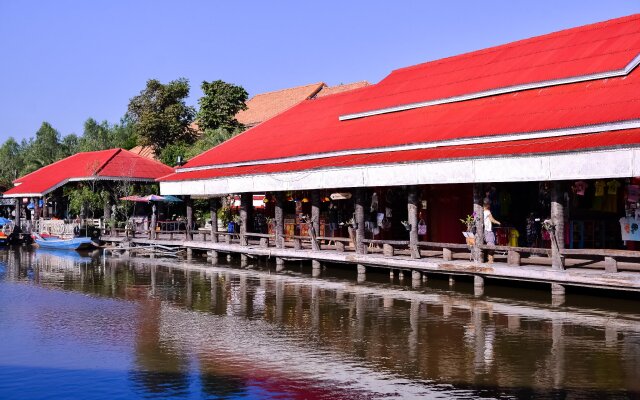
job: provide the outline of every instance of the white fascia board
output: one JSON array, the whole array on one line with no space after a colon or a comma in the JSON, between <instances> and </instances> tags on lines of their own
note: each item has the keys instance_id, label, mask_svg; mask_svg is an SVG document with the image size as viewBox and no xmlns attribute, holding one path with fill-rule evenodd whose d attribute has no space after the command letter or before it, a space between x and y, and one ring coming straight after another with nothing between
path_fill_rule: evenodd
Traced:
<instances>
[{"instance_id":1,"label":"white fascia board","mask_svg":"<svg viewBox=\"0 0 640 400\"><path fill-rule=\"evenodd\" d=\"M368 165L343 168L330 168L300 172L288 172L216 179L170 182L160 182L161 195L202 195L217 196L229 193L257 192L387 186L462 183L518 182L611 178L626 178L640 175L640 148L618 148L614 149L556 154L480 158L464 160L444 160L397 164Z\"/></svg>"}]
</instances>

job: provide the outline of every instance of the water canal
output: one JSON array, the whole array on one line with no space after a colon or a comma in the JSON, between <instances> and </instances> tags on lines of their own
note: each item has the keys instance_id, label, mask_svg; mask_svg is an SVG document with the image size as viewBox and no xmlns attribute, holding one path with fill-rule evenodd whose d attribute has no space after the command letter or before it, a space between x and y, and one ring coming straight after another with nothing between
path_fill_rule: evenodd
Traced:
<instances>
[{"instance_id":1,"label":"water canal","mask_svg":"<svg viewBox=\"0 0 640 400\"><path fill-rule=\"evenodd\" d=\"M562 306L552 306L548 290L488 286L483 297L474 297L472 284L458 281L452 289L446 280L430 279L428 283L413 288L411 279L390 281L388 274L368 273L366 282L356 282L354 271L335 267L324 270L320 278L311 278L311 267L290 263L286 272L275 274L275 266L264 263L241 269L235 261L213 267L203 258L187 262L167 259L102 259L99 254L64 253L22 248L0 251L0 399L82 398L87 399L150 398L267 398L290 399L451 398L637 398L640 394L640 316L637 299L613 299L573 293Z\"/></svg>"}]
</instances>

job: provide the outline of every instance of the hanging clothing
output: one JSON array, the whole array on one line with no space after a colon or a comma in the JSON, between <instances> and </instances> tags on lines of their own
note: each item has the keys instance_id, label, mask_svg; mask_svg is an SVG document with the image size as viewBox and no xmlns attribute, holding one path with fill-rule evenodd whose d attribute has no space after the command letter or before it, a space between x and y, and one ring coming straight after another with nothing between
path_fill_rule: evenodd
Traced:
<instances>
[{"instance_id":1,"label":"hanging clothing","mask_svg":"<svg viewBox=\"0 0 640 400\"><path fill-rule=\"evenodd\" d=\"M378 197L377 193L373 192L372 197L370 208L370 212L377 212L378 208Z\"/></svg>"},{"instance_id":2,"label":"hanging clothing","mask_svg":"<svg viewBox=\"0 0 640 400\"><path fill-rule=\"evenodd\" d=\"M517 247L518 245L518 240L520 235L518 230L513 228L510 230L509 237L509 245L513 247Z\"/></svg>"},{"instance_id":3,"label":"hanging clothing","mask_svg":"<svg viewBox=\"0 0 640 400\"><path fill-rule=\"evenodd\" d=\"M485 210L483 211L484 221L484 229L485 233L488 232L492 232L492 228L491 213L489 210Z\"/></svg>"},{"instance_id":4,"label":"hanging clothing","mask_svg":"<svg viewBox=\"0 0 640 400\"><path fill-rule=\"evenodd\" d=\"M418 235L426 235L427 233L427 226L426 222L422 219L420 219L420 221L418 223Z\"/></svg>"}]
</instances>

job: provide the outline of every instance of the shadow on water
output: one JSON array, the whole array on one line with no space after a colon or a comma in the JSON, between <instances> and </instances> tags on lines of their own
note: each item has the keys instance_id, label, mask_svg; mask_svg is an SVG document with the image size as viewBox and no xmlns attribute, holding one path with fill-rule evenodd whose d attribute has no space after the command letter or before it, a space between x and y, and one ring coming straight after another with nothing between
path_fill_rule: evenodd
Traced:
<instances>
[{"instance_id":1,"label":"shadow on water","mask_svg":"<svg viewBox=\"0 0 640 400\"><path fill-rule=\"evenodd\" d=\"M548 287L489 280L483 296L474 296L472 280L458 276L451 287L447 275L430 275L427 282L413 282L410 275L390 277L388 270L370 268L365 282L358 282L353 268L329 264L316 279L308 263L289 262L284 273L275 273L274 263L258 259L241 269L237 260L213 266L200 256L189 262L171 259L104 259L98 254L53 253L19 248L0 252L0 325L5 326L0 367L0 398L16 398L26 386L37 397L56 394L57 388L30 384L30 380L10 373L13 368L48 381L47 373L57 377L58 386L70 390L71 382L91 377L92 385L77 385L77 397L222 398L381 398L423 397L466 398L632 398L640 396L640 317L635 296L604 297L601 292L570 291L564 306L552 305ZM99 358L99 368L81 368ZM115 380L126 385L113 388Z\"/></svg>"}]
</instances>

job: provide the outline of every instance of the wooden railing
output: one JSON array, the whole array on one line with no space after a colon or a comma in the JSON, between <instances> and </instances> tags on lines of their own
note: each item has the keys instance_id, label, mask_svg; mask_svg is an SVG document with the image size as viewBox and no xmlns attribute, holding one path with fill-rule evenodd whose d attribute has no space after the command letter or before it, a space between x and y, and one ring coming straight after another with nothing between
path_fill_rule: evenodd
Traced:
<instances>
[{"instance_id":1,"label":"wooden railing","mask_svg":"<svg viewBox=\"0 0 640 400\"><path fill-rule=\"evenodd\" d=\"M620 263L629 262L637 263L640 270L640 251L633 251L609 249L562 249L560 254L573 260L585 260L592 264L598 263L598 267L604 266L605 272L619 272ZM540 248L480 245L476 247L484 251L490 251L506 257L507 263L511 266L521 266L524 260L533 256L543 256L544 260L536 259L536 264L545 263L544 258L551 262L551 250L547 248ZM419 241L417 244L420 255L432 258L440 258L444 261L453 261L457 256L460 260L462 254L469 256L471 248L468 244ZM409 248L410 242L406 240L391 240L363 239L364 253L381 253L384 257L405 256L411 256ZM321 236L316 238L319 250L333 250L339 252L351 251L356 252L352 237L331 237ZM245 236L249 245L257 245L263 248L276 248L276 236L272 234L252 233L247 232ZM283 245L297 250L314 248L311 237L295 235L289 236L284 235ZM156 239L185 240L185 230L161 230L156 232ZM230 244L241 244L241 234L216 231L218 242ZM193 230L194 240L211 242L213 233L209 230ZM125 229L109 229L113 236L124 236Z\"/></svg>"}]
</instances>

